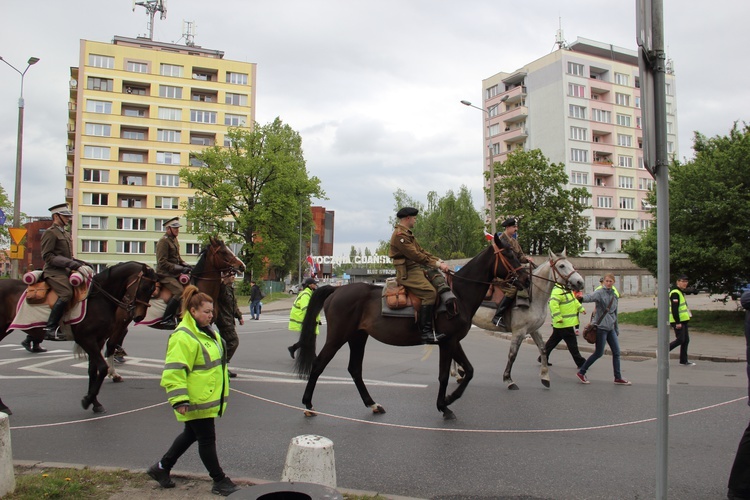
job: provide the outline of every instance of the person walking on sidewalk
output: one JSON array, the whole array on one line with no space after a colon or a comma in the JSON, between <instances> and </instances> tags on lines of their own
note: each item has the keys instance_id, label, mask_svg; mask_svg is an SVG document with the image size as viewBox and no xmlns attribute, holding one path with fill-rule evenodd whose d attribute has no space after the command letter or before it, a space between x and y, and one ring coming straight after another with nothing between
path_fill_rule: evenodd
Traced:
<instances>
[{"instance_id":1,"label":"person walking on sidewalk","mask_svg":"<svg viewBox=\"0 0 750 500\"><path fill-rule=\"evenodd\" d=\"M691 313L688 307L684 293L684 291L688 285L688 276L683 274L677 278L675 286L671 289L669 298L670 302L670 324L674 330L676 339L670 343L669 348L670 352L678 346L680 347L679 364L685 366L692 366L696 363L688 361L689 327L689 322L691 317Z\"/></svg>"},{"instance_id":2,"label":"person walking on sidewalk","mask_svg":"<svg viewBox=\"0 0 750 500\"><path fill-rule=\"evenodd\" d=\"M580 368L586 360L580 353L578 346L576 334L579 324L579 314L586 314L585 310L581 303L577 300L572 292L559 284L555 284L549 302L553 332L545 344L544 351L548 359L548 363L550 367L549 358L550 354L560 342L564 341L577 367ZM537 359L541 363L541 356Z\"/></svg>"},{"instance_id":3,"label":"person walking on sidewalk","mask_svg":"<svg viewBox=\"0 0 750 500\"><path fill-rule=\"evenodd\" d=\"M750 423L742 435L729 477L727 498L730 500L750 499ZM748 405L750 405L750 291L745 291L741 297L740 302L745 311L745 322L744 331L746 343L746 351L748 386Z\"/></svg>"},{"instance_id":4,"label":"person walking on sidewalk","mask_svg":"<svg viewBox=\"0 0 750 500\"><path fill-rule=\"evenodd\" d=\"M258 320L261 312L261 300L265 297L255 281L251 281L250 300L250 308L251 318L254 320Z\"/></svg>"},{"instance_id":5,"label":"person walking on sidewalk","mask_svg":"<svg viewBox=\"0 0 750 500\"><path fill-rule=\"evenodd\" d=\"M303 289L298 295L293 304L290 314L288 328L290 331L300 333L302 328L302 323L306 314L308 305L313 293L317 288L318 281L314 278L310 277L304 280L303 285ZM293 360L295 357L295 352L300 348L300 342L298 341L287 348ZM315 335L319 334L319 326L316 326ZM318 315L318 325L320 325L320 320Z\"/></svg>"},{"instance_id":6,"label":"person walking on sidewalk","mask_svg":"<svg viewBox=\"0 0 750 500\"><path fill-rule=\"evenodd\" d=\"M211 297L201 292L193 285L187 285L182 294L182 320L169 338L161 384L166 389L168 398L178 421L184 423L184 429L161 459L147 470L148 475L155 480L164 488L173 488L175 484L170 477L170 471L182 455L197 441L200 458L213 480L212 493L227 496L240 489L225 474L218 460L216 446L215 419L222 416L226 408L229 391L229 382L225 346L220 336L210 326L215 306Z\"/></svg>"},{"instance_id":7,"label":"person walking on sidewalk","mask_svg":"<svg viewBox=\"0 0 750 500\"><path fill-rule=\"evenodd\" d=\"M615 384L628 386L632 383L622 377L620 363L620 349L618 339L617 313L618 309L618 298L613 289L615 279L613 274L606 274L603 279L602 287L589 295L576 294L581 302L592 302L596 303L597 331L596 346L594 352L579 369L577 373L578 380L583 384L590 384L585 374L588 370L604 353L605 345L608 344L612 352L612 358Z\"/></svg>"}]
</instances>

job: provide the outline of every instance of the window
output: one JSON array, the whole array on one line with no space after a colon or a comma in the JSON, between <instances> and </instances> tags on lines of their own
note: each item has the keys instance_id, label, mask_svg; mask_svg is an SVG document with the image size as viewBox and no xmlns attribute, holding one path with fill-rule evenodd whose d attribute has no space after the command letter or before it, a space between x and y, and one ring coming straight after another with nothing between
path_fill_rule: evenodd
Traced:
<instances>
[{"instance_id":1,"label":"window","mask_svg":"<svg viewBox=\"0 0 750 500\"><path fill-rule=\"evenodd\" d=\"M489 135L492 136L496 135L500 133L500 124L494 124L489 127Z\"/></svg>"},{"instance_id":2,"label":"window","mask_svg":"<svg viewBox=\"0 0 750 500\"><path fill-rule=\"evenodd\" d=\"M570 96L583 98L585 91L585 87L586 86L572 83L568 83L568 95Z\"/></svg>"},{"instance_id":3,"label":"window","mask_svg":"<svg viewBox=\"0 0 750 500\"><path fill-rule=\"evenodd\" d=\"M615 83L619 85L628 86L629 86L629 75L620 73L615 73Z\"/></svg>"},{"instance_id":4,"label":"window","mask_svg":"<svg viewBox=\"0 0 750 500\"><path fill-rule=\"evenodd\" d=\"M181 121L181 110L176 108L172 108L158 107L158 118L161 119L166 120Z\"/></svg>"},{"instance_id":5,"label":"window","mask_svg":"<svg viewBox=\"0 0 750 500\"><path fill-rule=\"evenodd\" d=\"M586 119L586 109L584 106L580 106L571 104L569 106L569 116L575 118Z\"/></svg>"},{"instance_id":6,"label":"window","mask_svg":"<svg viewBox=\"0 0 750 500\"><path fill-rule=\"evenodd\" d=\"M183 77L183 66L167 64L162 63L160 66L160 75L164 76L179 77Z\"/></svg>"},{"instance_id":7,"label":"window","mask_svg":"<svg viewBox=\"0 0 750 500\"><path fill-rule=\"evenodd\" d=\"M215 134L206 134L190 133L190 144L196 145L209 146L213 146L215 143Z\"/></svg>"},{"instance_id":8,"label":"window","mask_svg":"<svg viewBox=\"0 0 750 500\"><path fill-rule=\"evenodd\" d=\"M89 112L94 113L111 114L112 110L112 103L107 101L101 101L88 99L86 103L86 111Z\"/></svg>"},{"instance_id":9,"label":"window","mask_svg":"<svg viewBox=\"0 0 750 500\"><path fill-rule=\"evenodd\" d=\"M124 151L120 150L120 161L127 162L145 163L147 155L147 153L140 151Z\"/></svg>"},{"instance_id":10,"label":"window","mask_svg":"<svg viewBox=\"0 0 750 500\"><path fill-rule=\"evenodd\" d=\"M116 243L116 253L135 254L144 254L146 247L146 243L137 241L121 241L117 240Z\"/></svg>"},{"instance_id":11,"label":"window","mask_svg":"<svg viewBox=\"0 0 750 500\"><path fill-rule=\"evenodd\" d=\"M93 159L110 160L110 148L108 147L88 146L84 146L84 158Z\"/></svg>"},{"instance_id":12,"label":"window","mask_svg":"<svg viewBox=\"0 0 750 500\"><path fill-rule=\"evenodd\" d=\"M636 219L621 218L620 221L620 228L621 230L630 231L634 231L636 226Z\"/></svg>"},{"instance_id":13,"label":"window","mask_svg":"<svg viewBox=\"0 0 750 500\"><path fill-rule=\"evenodd\" d=\"M612 208L612 197L610 196L597 196L597 207L600 208Z\"/></svg>"},{"instance_id":14,"label":"window","mask_svg":"<svg viewBox=\"0 0 750 500\"><path fill-rule=\"evenodd\" d=\"M124 93L135 95L148 95L148 90L150 87L139 86L128 84L124 86Z\"/></svg>"},{"instance_id":15,"label":"window","mask_svg":"<svg viewBox=\"0 0 750 500\"><path fill-rule=\"evenodd\" d=\"M640 228L641 230L645 230L649 228L651 225L652 221L650 220L640 220Z\"/></svg>"},{"instance_id":16,"label":"window","mask_svg":"<svg viewBox=\"0 0 750 500\"><path fill-rule=\"evenodd\" d=\"M208 165L207 164L192 154L191 154L189 158L189 165L195 167L205 167Z\"/></svg>"},{"instance_id":17,"label":"window","mask_svg":"<svg viewBox=\"0 0 750 500\"><path fill-rule=\"evenodd\" d=\"M182 99L182 87L171 86L167 85L160 85L159 90L159 95L160 97L176 99Z\"/></svg>"},{"instance_id":18,"label":"window","mask_svg":"<svg viewBox=\"0 0 750 500\"><path fill-rule=\"evenodd\" d=\"M618 113L616 116L617 125L630 127L632 122L632 118L630 115L620 114Z\"/></svg>"},{"instance_id":19,"label":"window","mask_svg":"<svg viewBox=\"0 0 750 500\"><path fill-rule=\"evenodd\" d=\"M591 119L598 122L605 123L611 123L611 112L600 109L592 109L592 115Z\"/></svg>"},{"instance_id":20,"label":"window","mask_svg":"<svg viewBox=\"0 0 750 500\"><path fill-rule=\"evenodd\" d=\"M630 95L621 93L616 93L615 96L615 100L617 105L624 106L630 106Z\"/></svg>"},{"instance_id":21,"label":"window","mask_svg":"<svg viewBox=\"0 0 750 500\"><path fill-rule=\"evenodd\" d=\"M489 117L493 117L498 115L499 109L499 105L493 105L489 107L488 110Z\"/></svg>"},{"instance_id":22,"label":"window","mask_svg":"<svg viewBox=\"0 0 750 500\"><path fill-rule=\"evenodd\" d=\"M617 134L617 143L619 146L632 147L632 136L624 134Z\"/></svg>"},{"instance_id":23,"label":"window","mask_svg":"<svg viewBox=\"0 0 750 500\"><path fill-rule=\"evenodd\" d=\"M137 117L143 118L148 117L148 108L132 106L122 104L121 112L122 116Z\"/></svg>"},{"instance_id":24,"label":"window","mask_svg":"<svg viewBox=\"0 0 750 500\"><path fill-rule=\"evenodd\" d=\"M142 218L131 218L127 217L121 218L117 217L117 229L121 230L146 231L146 219Z\"/></svg>"},{"instance_id":25,"label":"window","mask_svg":"<svg viewBox=\"0 0 750 500\"><path fill-rule=\"evenodd\" d=\"M94 77L87 77L87 89L92 90L108 91L111 92L113 91L113 80L109 79Z\"/></svg>"},{"instance_id":26,"label":"window","mask_svg":"<svg viewBox=\"0 0 750 500\"><path fill-rule=\"evenodd\" d=\"M104 206L108 205L108 194L104 193L83 193L83 204L86 205Z\"/></svg>"},{"instance_id":27,"label":"window","mask_svg":"<svg viewBox=\"0 0 750 500\"><path fill-rule=\"evenodd\" d=\"M230 136L229 135L225 135L224 138L224 144L223 142L224 147L232 147L233 143L233 142ZM191 159L191 165L192 163L192 157Z\"/></svg>"},{"instance_id":28,"label":"window","mask_svg":"<svg viewBox=\"0 0 750 500\"><path fill-rule=\"evenodd\" d=\"M168 142L179 143L181 140L181 131L176 130L157 129L157 140L163 142Z\"/></svg>"},{"instance_id":29,"label":"window","mask_svg":"<svg viewBox=\"0 0 750 500\"><path fill-rule=\"evenodd\" d=\"M140 175L131 175L126 173L122 175L122 185L140 186L144 185L144 177Z\"/></svg>"},{"instance_id":30,"label":"window","mask_svg":"<svg viewBox=\"0 0 750 500\"><path fill-rule=\"evenodd\" d=\"M141 197L142 198L136 197L129 197L126 195L121 195L118 199L118 205L123 208L145 208L146 204L145 202L145 198Z\"/></svg>"},{"instance_id":31,"label":"window","mask_svg":"<svg viewBox=\"0 0 750 500\"><path fill-rule=\"evenodd\" d=\"M109 182L109 170L88 169L84 169L83 180L87 182L105 183Z\"/></svg>"},{"instance_id":32,"label":"window","mask_svg":"<svg viewBox=\"0 0 750 500\"><path fill-rule=\"evenodd\" d=\"M571 171L570 178L570 184L587 185L588 183L588 173L579 171Z\"/></svg>"},{"instance_id":33,"label":"window","mask_svg":"<svg viewBox=\"0 0 750 500\"><path fill-rule=\"evenodd\" d=\"M633 210L635 206L635 198L629 197L621 197L619 201L619 208L622 209Z\"/></svg>"},{"instance_id":34,"label":"window","mask_svg":"<svg viewBox=\"0 0 750 500\"><path fill-rule=\"evenodd\" d=\"M674 142L670 141L668 141L667 146L668 153L674 153Z\"/></svg>"},{"instance_id":35,"label":"window","mask_svg":"<svg viewBox=\"0 0 750 500\"><path fill-rule=\"evenodd\" d=\"M586 128L571 126L570 129L570 137L572 140L587 141L587 130Z\"/></svg>"},{"instance_id":36,"label":"window","mask_svg":"<svg viewBox=\"0 0 750 500\"><path fill-rule=\"evenodd\" d=\"M154 230L158 232L162 232L166 230L165 229L164 224L170 219L162 219L156 218L154 221Z\"/></svg>"},{"instance_id":37,"label":"window","mask_svg":"<svg viewBox=\"0 0 750 500\"><path fill-rule=\"evenodd\" d=\"M174 164L176 165L180 164L180 153L172 152L157 152L156 157L156 164Z\"/></svg>"},{"instance_id":38,"label":"window","mask_svg":"<svg viewBox=\"0 0 750 500\"><path fill-rule=\"evenodd\" d=\"M108 217L88 216L81 216L81 228L85 229L100 230L98 229L106 230L108 225Z\"/></svg>"},{"instance_id":39,"label":"window","mask_svg":"<svg viewBox=\"0 0 750 500\"><path fill-rule=\"evenodd\" d=\"M121 138L125 139L140 140L147 140L147 130L137 129L121 128Z\"/></svg>"},{"instance_id":40,"label":"window","mask_svg":"<svg viewBox=\"0 0 750 500\"><path fill-rule=\"evenodd\" d=\"M486 89L486 99L489 99L495 96L499 93L499 89L498 84Z\"/></svg>"},{"instance_id":41,"label":"window","mask_svg":"<svg viewBox=\"0 0 750 500\"><path fill-rule=\"evenodd\" d=\"M201 110L191 110L190 121L198 123L207 123L216 124L217 114L216 112Z\"/></svg>"},{"instance_id":42,"label":"window","mask_svg":"<svg viewBox=\"0 0 750 500\"><path fill-rule=\"evenodd\" d=\"M114 68L114 58L107 56L93 54L89 54L89 65L92 66L101 68L112 69Z\"/></svg>"},{"instance_id":43,"label":"window","mask_svg":"<svg viewBox=\"0 0 750 500\"><path fill-rule=\"evenodd\" d=\"M198 70L194 69L192 74L192 78L196 80L207 81L213 81L213 73L208 72L203 70Z\"/></svg>"},{"instance_id":44,"label":"window","mask_svg":"<svg viewBox=\"0 0 750 500\"><path fill-rule=\"evenodd\" d=\"M568 62L567 65L569 75L570 74L578 76L583 76L584 74L584 65L572 62Z\"/></svg>"},{"instance_id":45,"label":"window","mask_svg":"<svg viewBox=\"0 0 750 500\"><path fill-rule=\"evenodd\" d=\"M674 130L673 123L671 122L667 122L667 133L670 134L674 134Z\"/></svg>"},{"instance_id":46,"label":"window","mask_svg":"<svg viewBox=\"0 0 750 500\"><path fill-rule=\"evenodd\" d=\"M179 176L170 174L156 174L156 186L169 187L179 187Z\"/></svg>"},{"instance_id":47,"label":"window","mask_svg":"<svg viewBox=\"0 0 750 500\"><path fill-rule=\"evenodd\" d=\"M576 162L580 162L584 163L588 162L588 151L580 149L571 149L571 161Z\"/></svg>"},{"instance_id":48,"label":"window","mask_svg":"<svg viewBox=\"0 0 750 500\"><path fill-rule=\"evenodd\" d=\"M618 158L618 164L620 167L624 167L631 168L633 167L633 158L634 157L630 156L619 155Z\"/></svg>"},{"instance_id":49,"label":"window","mask_svg":"<svg viewBox=\"0 0 750 500\"><path fill-rule=\"evenodd\" d=\"M629 189L633 189L634 185L634 178L629 176L619 176L618 179L618 187L620 188Z\"/></svg>"},{"instance_id":50,"label":"window","mask_svg":"<svg viewBox=\"0 0 750 500\"><path fill-rule=\"evenodd\" d=\"M186 255L199 255L201 250L200 248L200 244L196 243L187 243L186 246Z\"/></svg>"},{"instance_id":51,"label":"window","mask_svg":"<svg viewBox=\"0 0 750 500\"><path fill-rule=\"evenodd\" d=\"M248 81L248 74L228 72L226 74L226 83L238 84L243 85L247 85Z\"/></svg>"},{"instance_id":52,"label":"window","mask_svg":"<svg viewBox=\"0 0 750 500\"><path fill-rule=\"evenodd\" d=\"M148 63L131 61L126 61L125 69L130 72L143 73L149 73Z\"/></svg>"},{"instance_id":53,"label":"window","mask_svg":"<svg viewBox=\"0 0 750 500\"><path fill-rule=\"evenodd\" d=\"M178 197L169 197L157 196L155 199L155 208L160 209L178 209Z\"/></svg>"},{"instance_id":54,"label":"window","mask_svg":"<svg viewBox=\"0 0 750 500\"><path fill-rule=\"evenodd\" d=\"M641 98L640 96L636 96L635 99L635 107L640 109L641 107Z\"/></svg>"},{"instance_id":55,"label":"window","mask_svg":"<svg viewBox=\"0 0 750 500\"><path fill-rule=\"evenodd\" d=\"M230 93L227 92L225 96L225 104L247 106L247 95Z\"/></svg>"},{"instance_id":56,"label":"window","mask_svg":"<svg viewBox=\"0 0 750 500\"><path fill-rule=\"evenodd\" d=\"M651 178L639 178L639 189L642 190L647 190L649 191L653 189L654 185L654 180Z\"/></svg>"},{"instance_id":57,"label":"window","mask_svg":"<svg viewBox=\"0 0 750 500\"><path fill-rule=\"evenodd\" d=\"M191 94L191 99L194 101L205 102L210 103L214 102L218 102L218 98L216 93L193 91Z\"/></svg>"},{"instance_id":58,"label":"window","mask_svg":"<svg viewBox=\"0 0 750 500\"><path fill-rule=\"evenodd\" d=\"M85 123L85 133L88 135L107 137L111 136L111 125L92 123Z\"/></svg>"},{"instance_id":59,"label":"window","mask_svg":"<svg viewBox=\"0 0 750 500\"><path fill-rule=\"evenodd\" d=\"M638 168L642 169L646 169L645 168L644 162L642 157L638 157Z\"/></svg>"},{"instance_id":60,"label":"window","mask_svg":"<svg viewBox=\"0 0 750 500\"><path fill-rule=\"evenodd\" d=\"M242 115L237 115L226 113L225 116L224 125L231 126L244 126L246 122L246 117Z\"/></svg>"},{"instance_id":61,"label":"window","mask_svg":"<svg viewBox=\"0 0 750 500\"><path fill-rule=\"evenodd\" d=\"M672 95L672 85L669 83L665 83L665 94L668 95Z\"/></svg>"},{"instance_id":62,"label":"window","mask_svg":"<svg viewBox=\"0 0 750 500\"><path fill-rule=\"evenodd\" d=\"M642 127L642 117L638 116L636 116L636 127L639 129L643 128Z\"/></svg>"},{"instance_id":63,"label":"window","mask_svg":"<svg viewBox=\"0 0 750 500\"><path fill-rule=\"evenodd\" d=\"M107 242L100 240L81 240L81 246L82 252L89 253L107 253Z\"/></svg>"}]
</instances>

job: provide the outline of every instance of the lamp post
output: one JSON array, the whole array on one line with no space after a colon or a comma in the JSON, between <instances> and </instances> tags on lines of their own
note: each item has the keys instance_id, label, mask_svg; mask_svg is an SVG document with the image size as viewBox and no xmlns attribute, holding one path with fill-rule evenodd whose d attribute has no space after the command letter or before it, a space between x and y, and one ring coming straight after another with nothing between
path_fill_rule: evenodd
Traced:
<instances>
[{"instance_id":1,"label":"lamp post","mask_svg":"<svg viewBox=\"0 0 750 500\"><path fill-rule=\"evenodd\" d=\"M15 188L13 206L13 224L15 228L20 228L20 212L21 190L22 158L23 132L24 110L23 88L24 84L24 76L30 67L38 62L40 58L32 57L28 58L27 67L22 71L19 70L0 56L0 61L2 61L14 70L21 75L21 79L20 96L18 102L18 123L16 161L15 184ZM13 259L11 263L11 277L18 280L19 274L19 259Z\"/></svg>"},{"instance_id":2,"label":"lamp post","mask_svg":"<svg viewBox=\"0 0 750 500\"><path fill-rule=\"evenodd\" d=\"M489 171L490 187L490 208L489 212L491 232L494 236L496 233L495 196L495 183L494 160L490 129L490 114L487 109L473 105L470 101L464 100L459 101L465 105L482 111L486 114L488 145Z\"/></svg>"}]
</instances>

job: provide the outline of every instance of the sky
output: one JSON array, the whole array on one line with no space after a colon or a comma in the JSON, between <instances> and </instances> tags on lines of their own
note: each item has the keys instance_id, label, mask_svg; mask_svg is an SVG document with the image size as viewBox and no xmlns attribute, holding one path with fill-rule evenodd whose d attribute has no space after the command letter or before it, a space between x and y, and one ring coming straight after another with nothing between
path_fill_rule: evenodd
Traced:
<instances>
[{"instance_id":1,"label":"sky","mask_svg":"<svg viewBox=\"0 0 750 500\"><path fill-rule=\"evenodd\" d=\"M400 187L411 197L424 203L430 190L442 196L465 185L471 190L476 208L482 207L483 112L459 104L466 99L481 107L481 80L502 71L511 72L555 50L555 34L561 25L568 44L581 37L636 50L635 0L526 0L520 3L506 0L364 0L168 0L166 20L155 20L154 41L182 43L183 21L196 22L196 45L225 52L225 59L257 63L256 122L264 124L278 117L301 134L308 173L319 178L327 198L313 202L335 212L335 255L348 255L351 247L375 249L379 241L390 238L389 221L396 209L393 195ZM41 60L28 70L24 82L25 113L21 210L29 215L47 215L49 207L63 201L69 67L78 66L79 40L111 41L114 35L132 37L147 34L147 14L142 6L133 11L131 0L6 0L0 18L0 55L22 72L30 56ZM691 159L694 131L710 136L727 134L735 121L750 121L750 70L743 37L750 14L750 3L745 0L664 0L666 48L676 74L679 159ZM12 200L14 195L18 104L21 76L0 62L0 172L0 184Z\"/></svg>"}]
</instances>

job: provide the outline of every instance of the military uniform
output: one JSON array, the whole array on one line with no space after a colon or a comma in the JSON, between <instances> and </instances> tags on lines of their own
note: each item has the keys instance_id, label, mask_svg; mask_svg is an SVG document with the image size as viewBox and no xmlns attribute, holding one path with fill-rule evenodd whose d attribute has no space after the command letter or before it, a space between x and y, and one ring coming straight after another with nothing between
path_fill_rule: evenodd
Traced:
<instances>
[{"instance_id":1,"label":"military uniform","mask_svg":"<svg viewBox=\"0 0 750 500\"><path fill-rule=\"evenodd\" d=\"M157 243L156 248L157 265L156 270L161 276L160 283L172 293L172 297L167 304L162 321L163 326L176 327L175 316L179 307L184 287L177 279L180 274L190 273L191 267L181 259L176 233L181 226L179 222L179 217L174 217L165 223L166 232Z\"/></svg>"},{"instance_id":2,"label":"military uniform","mask_svg":"<svg viewBox=\"0 0 750 500\"><path fill-rule=\"evenodd\" d=\"M60 261L63 259L56 259L56 257L63 257L71 261L73 257L72 237L63 226L53 223L54 224L43 233L40 244L42 257L45 263L43 270L44 276L47 282L50 286L57 294L59 298L67 302L73 298L73 287L68 280L71 272L71 268L63 266L70 264ZM63 267L59 267L62 263Z\"/></svg>"},{"instance_id":3,"label":"military uniform","mask_svg":"<svg viewBox=\"0 0 750 500\"><path fill-rule=\"evenodd\" d=\"M515 286L503 288L504 296L498 306L495 314L492 320L493 324L502 328L507 329L503 318L505 310L511 306L516 296L526 299L518 304L528 307L528 300L529 296L527 290L519 288L520 284L516 284ZM526 256L517 240L504 230L498 237L501 243L505 244L515 255L520 263L529 263L531 262ZM518 226L518 220L513 217L508 217L501 225L506 228Z\"/></svg>"},{"instance_id":4,"label":"military uniform","mask_svg":"<svg viewBox=\"0 0 750 500\"><path fill-rule=\"evenodd\" d=\"M238 306L232 284L222 281L218 299L216 306L216 317L215 324L219 330L221 337L226 341L227 358L227 362L231 361L232 357L239 345L239 341L235 326L235 319L242 320L242 314Z\"/></svg>"}]
</instances>

